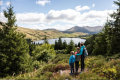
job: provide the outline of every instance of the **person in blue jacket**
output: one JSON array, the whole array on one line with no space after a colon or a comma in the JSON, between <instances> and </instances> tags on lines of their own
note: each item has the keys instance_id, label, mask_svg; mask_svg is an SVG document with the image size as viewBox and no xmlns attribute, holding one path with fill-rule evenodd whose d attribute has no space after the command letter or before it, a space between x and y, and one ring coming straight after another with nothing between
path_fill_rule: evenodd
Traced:
<instances>
[{"instance_id":1,"label":"person in blue jacket","mask_svg":"<svg viewBox=\"0 0 120 80\"><path fill-rule=\"evenodd\" d=\"M75 58L74 51L69 52L71 53L71 55L69 59L69 64L71 68L71 73L69 73L70 75L74 74L74 66Z\"/></svg>"},{"instance_id":2,"label":"person in blue jacket","mask_svg":"<svg viewBox=\"0 0 120 80\"><path fill-rule=\"evenodd\" d=\"M81 55L81 72L80 72L81 74L83 70L84 72L84 64L85 66L84 61L84 57L85 59L83 52L83 48L85 48L84 44L82 42L80 45L80 53L75 54L77 55Z\"/></svg>"}]
</instances>

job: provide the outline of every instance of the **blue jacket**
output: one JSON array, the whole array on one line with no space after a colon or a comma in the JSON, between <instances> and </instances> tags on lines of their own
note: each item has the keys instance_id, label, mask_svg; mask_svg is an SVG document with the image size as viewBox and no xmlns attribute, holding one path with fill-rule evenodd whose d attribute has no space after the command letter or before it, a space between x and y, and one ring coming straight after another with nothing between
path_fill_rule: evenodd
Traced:
<instances>
[{"instance_id":1,"label":"blue jacket","mask_svg":"<svg viewBox=\"0 0 120 80\"><path fill-rule=\"evenodd\" d=\"M85 46L81 46L80 49L81 47L80 52L80 53L75 54L77 55L82 55L83 51L83 48L85 48Z\"/></svg>"},{"instance_id":2,"label":"blue jacket","mask_svg":"<svg viewBox=\"0 0 120 80\"><path fill-rule=\"evenodd\" d=\"M70 63L74 63L75 61L75 56L73 55L71 55L69 59L69 66L70 64Z\"/></svg>"}]
</instances>

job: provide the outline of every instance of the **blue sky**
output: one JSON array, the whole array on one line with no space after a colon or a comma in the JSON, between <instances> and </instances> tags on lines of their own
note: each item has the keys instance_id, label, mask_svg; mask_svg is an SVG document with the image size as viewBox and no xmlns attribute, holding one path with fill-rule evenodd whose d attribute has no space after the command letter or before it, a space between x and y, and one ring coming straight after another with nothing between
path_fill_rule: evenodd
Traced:
<instances>
[{"instance_id":1,"label":"blue sky","mask_svg":"<svg viewBox=\"0 0 120 80\"><path fill-rule=\"evenodd\" d=\"M16 24L21 27L29 28L34 29L39 29L41 30L49 28L54 28L60 30L65 30L70 28L74 26L81 26L79 27L88 26L92 26L90 27L97 26L103 26L107 18L108 17L109 17L107 13L111 13L117 9L118 7L112 2L117 0L11 0L11 2L14 7L14 10L16 14L16 18L17 20ZM1 10L0 11L1 21L5 22L7 21L3 14L3 9L6 9L8 5L9 7L10 1L10 0L1 0L0 2L0 6Z\"/></svg>"}]
</instances>

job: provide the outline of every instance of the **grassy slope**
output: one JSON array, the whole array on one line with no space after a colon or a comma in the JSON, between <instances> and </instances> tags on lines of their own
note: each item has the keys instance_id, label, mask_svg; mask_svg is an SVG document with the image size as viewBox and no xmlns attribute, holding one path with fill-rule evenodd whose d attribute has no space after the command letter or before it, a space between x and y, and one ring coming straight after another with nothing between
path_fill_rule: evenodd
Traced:
<instances>
[{"instance_id":1,"label":"grassy slope","mask_svg":"<svg viewBox=\"0 0 120 80\"><path fill-rule=\"evenodd\" d=\"M79 32L70 34L66 33L63 33L56 30L51 30L47 31L39 30L31 29L20 27L18 27L17 31L20 32L24 33L25 35L26 33L26 38L29 38L33 40L31 41L35 41L43 39L45 35L46 35L48 39L57 38L61 36L62 37L75 37L81 35L86 35L86 33ZM0 27L2 27L1 25Z\"/></svg>"},{"instance_id":2,"label":"grassy slope","mask_svg":"<svg viewBox=\"0 0 120 80\"><path fill-rule=\"evenodd\" d=\"M120 67L119 62L120 64L120 59L116 59L115 61L115 59L107 61L105 60L108 59L103 57L103 56L89 56L85 58L85 64L86 66L84 67L88 69L88 72L85 72L76 76L77 77L73 76L73 77L68 74L67 78L71 80L72 79L83 79L83 80L87 79L91 79L104 80L102 79L107 80L109 79L116 80L117 77L117 80L119 80L120 78L118 75L120 75L120 71L119 73L120 68L119 65ZM34 71L32 76L32 73L26 73L22 74L20 78L20 75L19 75L15 77L14 77L9 76L3 79L43 79L47 80L48 78L49 77L44 74L40 74L43 72L44 73L52 72L51 73L55 73L56 75L50 77L54 80L54 79L56 80L60 79L58 80L65 80L66 76L64 75L65 74L61 75L58 73L60 69L64 68L65 69L66 67L66 70L68 66L64 66L64 65L68 65L68 61L70 56L70 54L57 54L56 57L49 61L48 64L44 63L46 64L41 64L40 68L36 70L38 71L36 72ZM59 56L62 55L64 56ZM53 69L53 72L52 71Z\"/></svg>"}]
</instances>

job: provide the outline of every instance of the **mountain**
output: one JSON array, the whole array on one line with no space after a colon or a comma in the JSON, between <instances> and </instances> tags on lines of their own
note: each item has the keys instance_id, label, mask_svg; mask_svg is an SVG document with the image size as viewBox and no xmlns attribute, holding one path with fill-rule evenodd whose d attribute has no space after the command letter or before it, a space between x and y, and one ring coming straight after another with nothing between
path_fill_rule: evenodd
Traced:
<instances>
[{"instance_id":1,"label":"mountain","mask_svg":"<svg viewBox=\"0 0 120 80\"><path fill-rule=\"evenodd\" d=\"M43 39L45 35L46 35L48 39L56 38L61 37L75 37L81 35L86 35L86 33L81 33L83 32L75 33L77 32L69 34L67 33L63 33L57 30L45 30L47 31L43 30L40 30L36 29L38 30L26 28L20 27L18 26L16 31L26 34L26 36L25 38L29 39L28 38L32 39L32 41L35 41ZM6 24L4 22L0 22L0 24ZM0 29L1 28L4 26L0 25Z\"/></svg>"},{"instance_id":2,"label":"mountain","mask_svg":"<svg viewBox=\"0 0 120 80\"><path fill-rule=\"evenodd\" d=\"M96 34L96 32L93 32L88 30L83 27L82 27L77 26L73 27L64 31L60 31L64 33L68 33L81 32L91 34Z\"/></svg>"},{"instance_id":3,"label":"mountain","mask_svg":"<svg viewBox=\"0 0 120 80\"><path fill-rule=\"evenodd\" d=\"M97 33L102 30L104 26L96 26L94 27L84 26L84 28L92 32L97 32Z\"/></svg>"}]
</instances>

